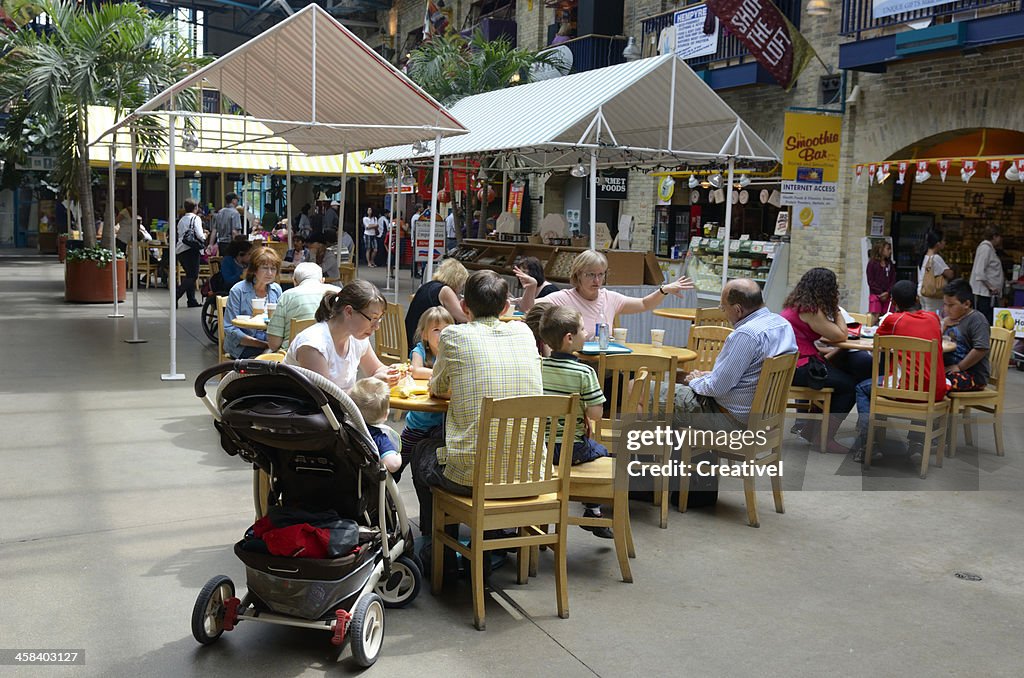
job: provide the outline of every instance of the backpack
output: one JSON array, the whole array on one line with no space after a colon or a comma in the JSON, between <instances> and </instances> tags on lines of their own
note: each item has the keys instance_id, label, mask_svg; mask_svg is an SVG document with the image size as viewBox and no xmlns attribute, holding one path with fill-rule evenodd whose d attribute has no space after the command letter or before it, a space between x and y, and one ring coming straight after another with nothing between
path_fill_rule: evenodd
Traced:
<instances>
[{"instance_id":1,"label":"backpack","mask_svg":"<svg viewBox=\"0 0 1024 678\"><path fill-rule=\"evenodd\" d=\"M943 297L943 290L945 283L945 278L941 275L936 275L932 274L934 254L926 259L924 267L924 271L921 283L921 288L920 292L921 296L934 299L939 299Z\"/></svg>"}]
</instances>

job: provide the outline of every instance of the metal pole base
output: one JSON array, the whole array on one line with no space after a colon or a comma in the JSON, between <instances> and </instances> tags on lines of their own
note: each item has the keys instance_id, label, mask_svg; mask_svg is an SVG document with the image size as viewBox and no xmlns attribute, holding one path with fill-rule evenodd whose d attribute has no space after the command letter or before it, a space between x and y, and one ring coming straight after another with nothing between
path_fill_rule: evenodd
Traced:
<instances>
[{"instance_id":1,"label":"metal pole base","mask_svg":"<svg viewBox=\"0 0 1024 678\"><path fill-rule=\"evenodd\" d=\"M145 339L127 339L123 341L126 343L133 344L146 343L149 341Z\"/></svg>"},{"instance_id":2,"label":"metal pole base","mask_svg":"<svg viewBox=\"0 0 1024 678\"><path fill-rule=\"evenodd\" d=\"M108 314L107 318L121 318L125 317L124 314L118 313L116 314Z\"/></svg>"},{"instance_id":3,"label":"metal pole base","mask_svg":"<svg viewBox=\"0 0 1024 678\"><path fill-rule=\"evenodd\" d=\"M161 381L184 381L186 377L184 374L161 374Z\"/></svg>"}]
</instances>

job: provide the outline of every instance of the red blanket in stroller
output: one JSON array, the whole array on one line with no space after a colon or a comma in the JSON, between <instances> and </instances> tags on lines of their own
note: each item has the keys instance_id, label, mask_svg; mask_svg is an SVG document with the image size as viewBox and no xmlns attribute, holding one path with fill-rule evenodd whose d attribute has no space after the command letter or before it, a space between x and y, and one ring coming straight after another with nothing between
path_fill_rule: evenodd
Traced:
<instances>
[{"instance_id":1,"label":"red blanket in stroller","mask_svg":"<svg viewBox=\"0 0 1024 678\"><path fill-rule=\"evenodd\" d=\"M253 537L264 542L269 553L278 556L312 558L332 558L351 553L359 545L359 528L355 521L340 518L335 511L313 513L289 508L271 507L269 514L256 522L251 529Z\"/></svg>"}]
</instances>

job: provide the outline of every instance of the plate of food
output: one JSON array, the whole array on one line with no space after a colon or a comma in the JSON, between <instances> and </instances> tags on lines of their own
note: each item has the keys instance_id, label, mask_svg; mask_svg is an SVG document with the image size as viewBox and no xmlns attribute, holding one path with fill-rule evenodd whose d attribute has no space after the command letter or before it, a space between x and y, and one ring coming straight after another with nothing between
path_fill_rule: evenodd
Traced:
<instances>
[{"instance_id":1,"label":"plate of food","mask_svg":"<svg viewBox=\"0 0 1024 678\"><path fill-rule=\"evenodd\" d=\"M877 327L862 326L860 332L860 338L869 339L873 339L875 336L877 331Z\"/></svg>"}]
</instances>

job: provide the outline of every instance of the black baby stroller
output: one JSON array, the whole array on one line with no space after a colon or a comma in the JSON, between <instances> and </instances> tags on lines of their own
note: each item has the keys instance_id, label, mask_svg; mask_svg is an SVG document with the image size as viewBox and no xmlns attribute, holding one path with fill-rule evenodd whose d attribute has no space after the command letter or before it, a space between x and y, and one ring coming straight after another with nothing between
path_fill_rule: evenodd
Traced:
<instances>
[{"instance_id":1,"label":"black baby stroller","mask_svg":"<svg viewBox=\"0 0 1024 678\"><path fill-rule=\"evenodd\" d=\"M340 529L329 531L337 557L309 558L274 555L265 550L253 550L252 531L233 548L246 567L247 593L237 599L231 579L223 575L212 578L199 594L192 615L192 633L200 643L209 644L244 620L262 621L331 631L333 644L340 646L348 635L357 664L370 667L379 656L384 634L384 607L403 607L414 599L421 588L421 567L415 559L410 528L395 482L381 465L376 448L356 407L344 392L316 373L275 362L240 360L211 367L197 377L194 390L213 414L224 451L254 465L254 472L270 482L254 482L258 514L264 504L273 510L330 513ZM214 397L206 394L206 382L226 371Z\"/></svg>"}]
</instances>

